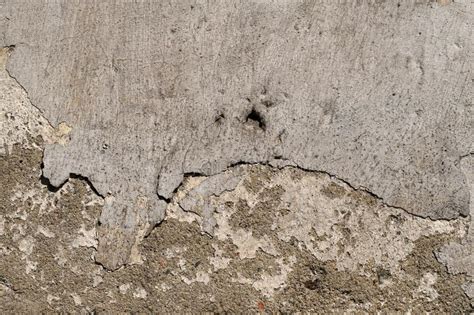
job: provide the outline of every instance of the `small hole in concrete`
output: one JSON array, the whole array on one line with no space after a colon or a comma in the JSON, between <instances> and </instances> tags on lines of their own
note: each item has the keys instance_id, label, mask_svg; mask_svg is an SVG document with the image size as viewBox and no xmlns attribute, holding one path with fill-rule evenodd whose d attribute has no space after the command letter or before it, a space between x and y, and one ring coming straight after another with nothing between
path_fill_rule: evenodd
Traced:
<instances>
[{"instance_id":1,"label":"small hole in concrete","mask_svg":"<svg viewBox=\"0 0 474 315\"><path fill-rule=\"evenodd\" d=\"M265 121L263 117L259 112L254 109L256 108L252 108L252 109L248 115L247 114L246 122L253 122L259 126L263 131L264 129L265 131L266 127Z\"/></svg>"}]
</instances>

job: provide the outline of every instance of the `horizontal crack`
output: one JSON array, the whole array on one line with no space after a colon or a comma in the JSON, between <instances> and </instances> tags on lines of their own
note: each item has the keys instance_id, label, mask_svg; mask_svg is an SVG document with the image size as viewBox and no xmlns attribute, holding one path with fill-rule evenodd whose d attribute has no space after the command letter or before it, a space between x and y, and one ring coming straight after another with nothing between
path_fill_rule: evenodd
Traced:
<instances>
[{"instance_id":1,"label":"horizontal crack","mask_svg":"<svg viewBox=\"0 0 474 315\"><path fill-rule=\"evenodd\" d=\"M265 161L257 162L238 161L230 164L224 169L216 173L210 174L206 174L198 172L189 172L183 174L183 179L178 186L174 189L170 198L165 198L159 195L158 196L161 200L165 200L169 204L178 190L183 186L186 178L196 176L210 177L215 176L235 167L243 165L260 165L267 166L278 169L282 169L286 167L292 167L307 172L324 174L345 184L353 190L366 193L380 202L383 206L394 209L400 210L412 216L423 219L428 219L434 222L437 221L452 221L458 218L449 219L439 218L440 219L435 219L429 216L424 216L416 214L405 208L387 203L383 198L366 188L361 186L357 187L346 180L338 176L327 171L322 170L310 169L302 167L296 163L288 159L276 158L277 160L289 162L287 165L279 166L272 165L269 160ZM464 218L467 215L459 215ZM184 209L180 206L184 211L188 211ZM190 211L198 215L197 213ZM469 154L465 156L471 155Z\"/></svg>"}]
</instances>

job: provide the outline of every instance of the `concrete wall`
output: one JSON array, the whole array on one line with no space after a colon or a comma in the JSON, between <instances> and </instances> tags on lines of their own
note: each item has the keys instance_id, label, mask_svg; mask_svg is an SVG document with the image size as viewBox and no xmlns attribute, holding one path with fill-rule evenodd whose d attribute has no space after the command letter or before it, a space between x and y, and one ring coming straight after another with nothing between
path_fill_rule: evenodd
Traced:
<instances>
[{"instance_id":1,"label":"concrete wall","mask_svg":"<svg viewBox=\"0 0 474 315\"><path fill-rule=\"evenodd\" d=\"M137 1L9 1L0 4L0 166L3 175L0 180L0 309L6 311L135 312L232 312L357 311L466 312L473 309L474 297L474 252L472 223L474 179L473 52L474 7L469 1L258 1L238 2L184 1L177 3Z\"/></svg>"}]
</instances>

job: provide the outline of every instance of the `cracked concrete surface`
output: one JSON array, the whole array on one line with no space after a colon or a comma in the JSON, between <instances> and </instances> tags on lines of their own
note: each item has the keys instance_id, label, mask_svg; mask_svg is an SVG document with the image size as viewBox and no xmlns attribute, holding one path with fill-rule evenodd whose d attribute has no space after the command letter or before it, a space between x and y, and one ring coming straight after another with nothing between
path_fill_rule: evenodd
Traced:
<instances>
[{"instance_id":1,"label":"cracked concrete surface","mask_svg":"<svg viewBox=\"0 0 474 315\"><path fill-rule=\"evenodd\" d=\"M468 280L463 286L467 295L472 299L474 299L474 220L473 222L474 214L474 155L468 155L461 160L461 166L464 170L471 188L471 208L470 212L471 222L468 234L461 242L453 242L444 246L437 255L439 261L443 262L451 273L458 274L462 273L466 275Z\"/></svg>"},{"instance_id":2,"label":"cracked concrete surface","mask_svg":"<svg viewBox=\"0 0 474 315\"><path fill-rule=\"evenodd\" d=\"M473 186L473 40L474 8L470 1L332 2L321 1L179 2L50 1L38 2L0 1L0 127L2 186L0 204L0 301L4 311L79 311L83 312L224 311L351 311L472 312L474 294L472 206Z\"/></svg>"},{"instance_id":3,"label":"cracked concrete surface","mask_svg":"<svg viewBox=\"0 0 474 315\"><path fill-rule=\"evenodd\" d=\"M104 258L121 251L119 257L102 262L114 270L127 261L136 238L164 218L165 201L171 197L186 173L215 174L238 162L267 162L277 159L311 170L326 171L358 187L364 187L390 204L424 217L451 219L468 214L469 196L465 178L458 165L459 157L472 151L472 46L473 12L471 2L456 2L445 5L434 2L366 2L338 5L327 2L290 1L232 3L182 2L178 4L80 1L27 3L22 1L11 1L1 6L4 23L1 46L15 45L15 49L7 65L7 70L26 90L32 102L55 127L62 121L72 127L69 145L50 145L45 150L43 174L55 186L61 186L72 173L87 177L101 195L114 197L106 205L101 221L108 230L106 244L128 244L103 253ZM144 200L145 208L135 203L138 198Z\"/></svg>"}]
</instances>

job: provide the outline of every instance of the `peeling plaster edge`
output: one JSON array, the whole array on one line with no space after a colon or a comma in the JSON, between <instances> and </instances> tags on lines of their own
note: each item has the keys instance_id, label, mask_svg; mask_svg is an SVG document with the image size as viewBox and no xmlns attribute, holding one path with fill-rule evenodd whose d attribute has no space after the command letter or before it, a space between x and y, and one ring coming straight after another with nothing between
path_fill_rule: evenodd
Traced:
<instances>
[{"instance_id":1,"label":"peeling plaster edge","mask_svg":"<svg viewBox=\"0 0 474 315\"><path fill-rule=\"evenodd\" d=\"M13 52L15 51L18 44L14 44L12 45L8 45L1 48L5 49L5 48L9 50L5 67L5 70L10 78L12 78L15 82L25 93L27 99L32 106L39 111L39 112L42 116L47 122L52 129L56 129L55 128L48 118L44 115L44 111L39 108L38 106L33 103L31 99L27 90L11 72L8 67L8 63L11 55L15 53Z\"/></svg>"},{"instance_id":2,"label":"peeling plaster edge","mask_svg":"<svg viewBox=\"0 0 474 315\"><path fill-rule=\"evenodd\" d=\"M417 214L403 207L391 204L385 201L383 197L380 196L363 186L355 186L348 181L342 178L337 175L324 170L306 168L299 165L295 162L290 160L278 158L273 158L275 159L257 162L250 162L241 160L230 164L225 168L218 172L209 174L197 172L187 172L183 174L183 178L178 186L173 190L171 198L167 198L157 193L159 199L170 203L177 191L180 189L187 178L197 176L208 177L218 175L240 165L257 165L268 166L280 170L288 167L292 167L306 172L324 174L335 180L342 182L354 191L367 193L381 203L384 207L400 210L412 216L423 219L428 219L434 222L437 221L454 221L462 218L466 218L470 216L459 213L459 216L454 218L434 218L430 216L425 216ZM274 165L273 161L284 161L283 165Z\"/></svg>"},{"instance_id":3,"label":"peeling plaster edge","mask_svg":"<svg viewBox=\"0 0 474 315\"><path fill-rule=\"evenodd\" d=\"M240 165L265 165L282 169L283 167L292 166L307 172L313 172L325 174L344 183L352 189L356 191L361 191L367 193L379 201L385 206L391 208L398 209L418 218L429 219L433 221L451 221L460 218L464 218L470 216L459 213L459 216L454 218L434 218L429 215L425 216L414 213L408 209L395 205L387 203L382 197L369 190L368 188L362 186L356 187L348 181L336 175L324 170L312 169L305 168L290 160L275 157L271 160L256 162L238 161L230 164L222 170L212 174L208 174L196 172L191 172L183 173L183 177L180 182L171 194L170 198L165 197L156 192L159 200L162 200L169 204L174 195L182 186L185 179L192 176L204 176L208 177L222 173L233 167ZM56 129L51 123L48 118L44 116L44 112L37 106L33 103L26 89L10 71L8 68L8 59L5 68L6 72L21 88L25 93L30 104L40 112L51 128ZM102 198L106 198L98 192L89 178L81 174L70 173L69 178L77 178L84 179L86 182L95 193ZM51 184L49 179L43 174L41 177L42 182L45 182L49 189L54 188L58 189L64 185L69 179L65 180L62 184L57 187ZM469 152L458 157L458 163L464 158L474 155L474 152ZM13 53L17 46L14 44L2 47L10 50L9 54ZM284 161L284 166L276 166L271 164L271 161ZM160 173L158 176L158 184L159 182ZM43 171L43 164L42 166L42 173Z\"/></svg>"},{"instance_id":4,"label":"peeling plaster edge","mask_svg":"<svg viewBox=\"0 0 474 315\"><path fill-rule=\"evenodd\" d=\"M383 206L394 209L400 210L412 216L423 219L428 219L432 221L452 221L471 216L470 214L466 215L460 213L458 217L452 218L433 218L430 216L424 216L416 214L408 209L388 203L384 199L367 188L362 186L356 187L348 181L336 175L324 170L304 168L293 161L274 156L273 159L264 161L254 162L250 162L241 160L231 163L219 172L208 174L197 172L183 172L181 181L173 191L170 198L162 196L156 192L158 199L170 204L177 191L182 188L186 178L196 176L208 177L220 174L240 165L257 165L268 166L277 169L283 169L287 167L292 167L307 172L324 174L345 184L354 191L363 192L368 194L380 202ZM43 174L44 164L41 164L42 173L39 179L43 185L45 185L49 191L56 192L62 188L70 179L78 179L86 183L94 194L103 199L105 199L104 195L98 192L89 178L81 174L75 173L70 173L67 179L58 186L52 185L49 179ZM42 116L47 122L52 129L56 129L44 114L42 110L33 103L26 89L11 72L8 68L8 60L5 69L7 73L25 93L27 99L32 106L39 111ZM8 50L9 58L18 45L9 45L1 47ZM458 166L463 159L473 156L474 152L469 152L458 157ZM152 227L145 237L149 235L154 229L160 226L160 223L165 219L163 219ZM102 264L94 259L95 263L107 270ZM274 161L284 161L279 165L275 165ZM159 182L160 173L157 177ZM474 228L471 223L470 228ZM44 161L44 153L42 159Z\"/></svg>"}]
</instances>

